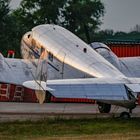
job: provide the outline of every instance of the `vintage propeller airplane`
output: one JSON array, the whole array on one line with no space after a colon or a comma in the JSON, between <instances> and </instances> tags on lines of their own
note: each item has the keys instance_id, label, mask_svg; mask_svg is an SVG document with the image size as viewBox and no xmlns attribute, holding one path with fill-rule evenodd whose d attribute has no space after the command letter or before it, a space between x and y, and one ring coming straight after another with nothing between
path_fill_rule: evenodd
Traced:
<instances>
[{"instance_id":1,"label":"vintage propeller airplane","mask_svg":"<svg viewBox=\"0 0 140 140\"><path fill-rule=\"evenodd\" d=\"M35 90L37 97L42 104L45 98L45 94L50 95L61 98L84 98L96 100L99 107L99 111L102 113L109 113L112 105L122 106L130 110L130 111L136 107L137 93L140 93L140 57L130 58L126 58L118 59L116 55L104 44L100 43L93 43L89 45L84 42L79 38L67 30L59 26L55 25L44 24L34 27L31 32L26 33L23 37L21 43L21 52L23 59L13 59L5 58L0 54L0 82L6 83L10 83L24 86ZM120 115L129 116L131 115L127 112L124 112Z\"/></svg>"}]
</instances>

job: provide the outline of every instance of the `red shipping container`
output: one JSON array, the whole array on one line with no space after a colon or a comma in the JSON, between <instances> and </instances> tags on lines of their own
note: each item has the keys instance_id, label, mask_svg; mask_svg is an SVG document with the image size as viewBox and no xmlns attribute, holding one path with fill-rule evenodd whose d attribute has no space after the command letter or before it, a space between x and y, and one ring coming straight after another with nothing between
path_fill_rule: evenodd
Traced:
<instances>
[{"instance_id":1,"label":"red shipping container","mask_svg":"<svg viewBox=\"0 0 140 140\"><path fill-rule=\"evenodd\" d=\"M115 44L111 43L110 45L110 43L106 45L119 57L129 57L140 56L140 44L120 44L122 43L118 44L120 43Z\"/></svg>"}]
</instances>

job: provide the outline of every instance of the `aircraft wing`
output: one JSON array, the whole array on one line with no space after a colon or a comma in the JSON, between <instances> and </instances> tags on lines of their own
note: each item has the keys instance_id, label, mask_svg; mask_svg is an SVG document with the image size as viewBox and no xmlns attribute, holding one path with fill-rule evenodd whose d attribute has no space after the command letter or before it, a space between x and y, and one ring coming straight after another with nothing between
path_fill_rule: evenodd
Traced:
<instances>
[{"instance_id":1,"label":"aircraft wing","mask_svg":"<svg viewBox=\"0 0 140 140\"><path fill-rule=\"evenodd\" d=\"M26 81L32 80L36 79L36 81L39 77L35 76L38 74L39 75L37 68L38 61L36 60L28 61L30 60L19 59L5 58L1 56L0 61L0 82L3 83L7 83L12 84L21 85Z\"/></svg>"},{"instance_id":2,"label":"aircraft wing","mask_svg":"<svg viewBox=\"0 0 140 140\"><path fill-rule=\"evenodd\" d=\"M47 82L47 86L54 90L50 93L56 97L61 98L84 98L98 100L128 100L128 96L126 90L125 81L117 79L105 78L91 78L87 79L77 79L59 80L48 80Z\"/></svg>"},{"instance_id":3,"label":"aircraft wing","mask_svg":"<svg viewBox=\"0 0 140 140\"><path fill-rule=\"evenodd\" d=\"M132 105L134 108L134 103L136 100L135 95L137 94L131 94L134 92L140 92L140 80L139 78L135 79L131 78L125 79L105 78L90 78L86 79L77 79L57 80L48 80L47 82L47 86L52 89L53 89L51 92L52 95L58 98L79 98L94 99L94 100L110 104L118 105L129 108L130 107L131 109ZM138 88L135 90L133 89Z\"/></svg>"}]
</instances>

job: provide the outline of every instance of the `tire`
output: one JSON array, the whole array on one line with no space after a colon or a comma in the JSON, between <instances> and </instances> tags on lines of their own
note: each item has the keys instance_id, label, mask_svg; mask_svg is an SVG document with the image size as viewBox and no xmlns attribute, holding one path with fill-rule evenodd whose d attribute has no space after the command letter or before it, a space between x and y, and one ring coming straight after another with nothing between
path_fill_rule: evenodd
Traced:
<instances>
[{"instance_id":1,"label":"tire","mask_svg":"<svg viewBox=\"0 0 140 140\"><path fill-rule=\"evenodd\" d=\"M123 112L120 114L120 118L127 119L129 119L131 117L129 113L127 112Z\"/></svg>"},{"instance_id":2,"label":"tire","mask_svg":"<svg viewBox=\"0 0 140 140\"><path fill-rule=\"evenodd\" d=\"M98 104L98 108L100 113L109 113L111 109L111 104L99 103Z\"/></svg>"}]
</instances>

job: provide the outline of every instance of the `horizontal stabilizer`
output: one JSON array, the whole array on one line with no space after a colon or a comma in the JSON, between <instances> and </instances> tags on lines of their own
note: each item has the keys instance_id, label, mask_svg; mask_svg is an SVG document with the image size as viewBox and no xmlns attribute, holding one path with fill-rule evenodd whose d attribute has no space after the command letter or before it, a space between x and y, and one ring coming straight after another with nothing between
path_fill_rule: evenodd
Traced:
<instances>
[{"instance_id":1,"label":"horizontal stabilizer","mask_svg":"<svg viewBox=\"0 0 140 140\"><path fill-rule=\"evenodd\" d=\"M52 89L48 87L47 88L46 82L42 81L27 81L23 83L23 86L27 88L35 90L39 90L39 91L41 90L44 91L42 90L47 91L53 91L53 89Z\"/></svg>"}]
</instances>

